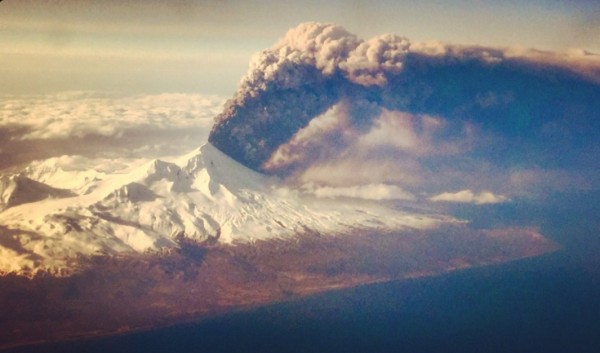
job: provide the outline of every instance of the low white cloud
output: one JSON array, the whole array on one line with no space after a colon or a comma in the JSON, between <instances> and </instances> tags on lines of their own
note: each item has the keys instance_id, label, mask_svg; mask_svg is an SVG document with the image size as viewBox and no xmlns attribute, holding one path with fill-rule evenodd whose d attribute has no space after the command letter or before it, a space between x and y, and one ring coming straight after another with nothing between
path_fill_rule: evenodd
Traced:
<instances>
[{"instance_id":1,"label":"low white cloud","mask_svg":"<svg viewBox=\"0 0 600 353\"><path fill-rule=\"evenodd\" d=\"M185 152L204 143L213 124L213 118L221 111L225 100L216 96L193 94L174 94L170 93L149 95L121 96L88 92L68 92L58 94L35 96L0 96L0 169L25 164L37 159L43 159L65 155L82 155L98 157L158 157Z\"/></svg>"},{"instance_id":2,"label":"low white cloud","mask_svg":"<svg viewBox=\"0 0 600 353\"><path fill-rule=\"evenodd\" d=\"M0 125L17 125L29 128L26 133L11 137L18 140L51 139L56 138L60 139L73 137L80 138L92 135L114 137L121 137L124 131L134 129L172 130L212 125L212 118L221 111L224 100L219 97L188 94L162 94L142 96L118 97L81 92L73 92L44 96L20 97L4 97L0 112Z\"/></svg>"},{"instance_id":3,"label":"low white cloud","mask_svg":"<svg viewBox=\"0 0 600 353\"><path fill-rule=\"evenodd\" d=\"M476 193L468 189L467 189L456 192L445 192L434 196L430 198L431 201L438 202L472 203L473 204L491 204L500 203L508 201L508 198L502 195L497 195L487 190Z\"/></svg>"},{"instance_id":4,"label":"low white cloud","mask_svg":"<svg viewBox=\"0 0 600 353\"><path fill-rule=\"evenodd\" d=\"M383 184L370 184L366 185L359 185L348 187L334 187L326 186L316 187L313 185L305 185L304 190L320 198L334 198L343 197L356 198L370 200L413 200L416 198L412 194L395 185Z\"/></svg>"},{"instance_id":5,"label":"low white cloud","mask_svg":"<svg viewBox=\"0 0 600 353\"><path fill-rule=\"evenodd\" d=\"M420 165L416 160L408 158L403 160L399 159L394 159L393 156L388 157L370 158L366 155L357 155L321 163L316 163L303 172L297 177L300 183L306 183L325 184L342 187L358 185L383 183L390 184L395 184L407 186L416 186L421 184L422 180L419 176L423 171Z\"/></svg>"}]
</instances>

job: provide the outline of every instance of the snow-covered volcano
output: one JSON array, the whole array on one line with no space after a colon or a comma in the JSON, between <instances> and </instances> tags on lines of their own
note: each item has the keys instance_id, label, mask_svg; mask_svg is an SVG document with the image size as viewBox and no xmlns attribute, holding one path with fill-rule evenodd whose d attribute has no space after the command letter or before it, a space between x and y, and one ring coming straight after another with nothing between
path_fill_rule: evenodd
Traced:
<instances>
[{"instance_id":1,"label":"snow-covered volcano","mask_svg":"<svg viewBox=\"0 0 600 353\"><path fill-rule=\"evenodd\" d=\"M362 200L322 200L286 188L278 179L262 175L241 165L210 144L206 144L191 153L169 161L154 160L124 172L86 171L65 170L48 162L29 167L16 177L7 180L3 193L3 200L25 200L19 204L4 203L6 208L0 215L0 272L28 272L46 269L55 272L68 272L77 266L77 258L83 255L128 253L178 247L183 241L204 244L250 242L261 239L288 238L310 232L330 235L370 229L393 230L437 227L441 223L457 221L448 217L438 215L408 213Z\"/></svg>"}]
</instances>

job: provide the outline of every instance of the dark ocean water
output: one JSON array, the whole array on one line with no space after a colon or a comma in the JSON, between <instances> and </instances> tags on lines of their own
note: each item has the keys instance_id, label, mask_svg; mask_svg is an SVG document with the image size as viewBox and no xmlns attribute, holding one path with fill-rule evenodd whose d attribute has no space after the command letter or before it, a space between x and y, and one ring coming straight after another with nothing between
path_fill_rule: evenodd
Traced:
<instances>
[{"instance_id":1,"label":"dark ocean water","mask_svg":"<svg viewBox=\"0 0 600 353\"><path fill-rule=\"evenodd\" d=\"M485 220L493 216L509 225L527 221L537 223L546 235L563 245L562 251L540 257L494 266L463 271L436 277L366 286L323 294L288 303L281 303L243 312L234 313L196 323L116 337L15 349L10 352L288 352L541 352L600 352L600 245L599 223L596 219L600 197L581 196L570 200L562 200L561 207L550 208L516 204L487 209L460 209L453 212L467 214L474 219L474 226L485 226Z\"/></svg>"}]
</instances>

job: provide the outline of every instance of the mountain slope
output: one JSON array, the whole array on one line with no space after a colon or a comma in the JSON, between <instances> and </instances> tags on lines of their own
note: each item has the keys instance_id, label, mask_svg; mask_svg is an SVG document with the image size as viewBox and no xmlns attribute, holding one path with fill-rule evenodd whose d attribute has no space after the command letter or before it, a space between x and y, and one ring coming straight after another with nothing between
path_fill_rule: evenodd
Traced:
<instances>
[{"instance_id":1,"label":"mountain slope","mask_svg":"<svg viewBox=\"0 0 600 353\"><path fill-rule=\"evenodd\" d=\"M341 201L316 199L284 188L278 180L256 173L233 160L211 145L207 144L197 150L172 161L153 160L126 173L106 175L102 179L94 178L88 185L69 185L69 178L63 178L62 188L84 190L81 195L58 199L43 199L9 208L0 214L0 250L3 260L0 264L0 271L34 271L45 269L55 272L74 270L79 255L113 254L173 248L183 241L201 244L252 242L258 240L292 237L302 233L339 234L360 230L422 229L434 227L444 222L458 222L445 216L407 213L384 207L372 202L345 200Z\"/></svg>"},{"instance_id":2,"label":"mountain slope","mask_svg":"<svg viewBox=\"0 0 600 353\"><path fill-rule=\"evenodd\" d=\"M74 195L67 190L55 188L45 184L36 181L21 175L14 176L4 176L0 178L0 211L8 208L49 198L62 198L72 196Z\"/></svg>"}]
</instances>

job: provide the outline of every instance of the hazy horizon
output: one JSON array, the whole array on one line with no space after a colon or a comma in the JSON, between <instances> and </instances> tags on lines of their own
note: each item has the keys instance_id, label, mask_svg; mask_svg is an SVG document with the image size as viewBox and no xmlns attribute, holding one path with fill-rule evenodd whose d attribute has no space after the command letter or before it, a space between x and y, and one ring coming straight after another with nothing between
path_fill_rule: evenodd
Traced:
<instances>
[{"instance_id":1,"label":"hazy horizon","mask_svg":"<svg viewBox=\"0 0 600 353\"><path fill-rule=\"evenodd\" d=\"M132 93L191 92L231 96L248 67L248 62L252 54L269 47L284 35L286 31L302 22L313 21L338 24L365 39L385 32L405 36L413 42L440 41L458 44L521 47L563 52L577 51L600 52L600 5L592 1L560 1L502 2L465 0L453 2L422 1L417 3L385 1L279 2L273 1L231 2L179 0L167 3L158 1L105 1L100 4L92 1L41 1L5 0L0 5L0 43L3 47L0 77L2 94L40 94L77 90Z\"/></svg>"}]
</instances>

